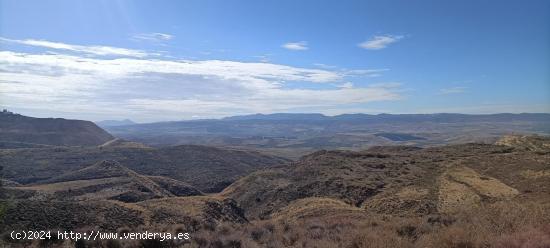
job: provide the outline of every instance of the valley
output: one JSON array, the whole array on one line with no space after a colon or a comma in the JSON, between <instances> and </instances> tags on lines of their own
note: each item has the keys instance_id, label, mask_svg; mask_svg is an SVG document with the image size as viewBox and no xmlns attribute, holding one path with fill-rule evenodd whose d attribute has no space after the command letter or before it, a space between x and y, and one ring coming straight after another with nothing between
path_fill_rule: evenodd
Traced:
<instances>
[{"instance_id":1,"label":"valley","mask_svg":"<svg viewBox=\"0 0 550 248\"><path fill-rule=\"evenodd\" d=\"M5 233L11 230L57 230L131 232L151 230L174 233L189 232L191 239L182 243L174 241L118 240L78 241L90 247L388 247L497 247L511 240L522 242L523 235L533 242L546 242L550 212L550 138L542 135L509 135L488 138L483 142L451 142L441 145L413 145L408 142L429 142L429 136L402 132L389 133L379 131L371 136L387 140L381 144L352 149L324 149L332 144L326 140L317 140L323 145L296 159L273 155L255 147L187 145L161 145L145 144L137 140L114 138L99 145L60 145L35 143L31 146L0 149L0 164L3 168L0 230L3 234L0 244L19 247L33 246L72 247L77 243L69 240L12 240ZM331 139L343 142L336 133ZM264 129L273 127L269 122L263 124Z\"/></svg>"},{"instance_id":2,"label":"valley","mask_svg":"<svg viewBox=\"0 0 550 248\"><path fill-rule=\"evenodd\" d=\"M503 114L481 115L447 114L404 114L400 115L384 114L373 115L361 114L349 114L334 116L327 116L319 114L276 114L258 115L237 116L220 119L164 122L114 126L106 127L107 131L118 137L136 141L155 147L189 144L259 150L273 155L286 157L294 160L320 149L343 150L363 150L372 146L389 145L404 145L425 147L474 142L493 143L503 136L514 133L550 135L550 114Z\"/></svg>"}]
</instances>

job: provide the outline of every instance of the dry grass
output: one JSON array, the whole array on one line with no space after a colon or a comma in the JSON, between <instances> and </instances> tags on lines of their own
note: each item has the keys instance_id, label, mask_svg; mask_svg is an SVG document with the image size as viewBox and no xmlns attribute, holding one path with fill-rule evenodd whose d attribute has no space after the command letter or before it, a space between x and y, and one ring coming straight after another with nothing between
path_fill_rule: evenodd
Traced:
<instances>
[{"instance_id":1,"label":"dry grass","mask_svg":"<svg viewBox=\"0 0 550 248\"><path fill-rule=\"evenodd\" d=\"M203 229L194 234L193 247L346 247L355 248L370 247L444 247L453 248L484 247L537 248L550 247L550 207L533 204L524 204L508 201L485 206L479 208L463 209L452 216L437 216L404 218L379 215L365 215L347 214L321 216L288 221L282 219L257 221L244 225L223 224L211 229Z\"/></svg>"},{"instance_id":2,"label":"dry grass","mask_svg":"<svg viewBox=\"0 0 550 248\"><path fill-rule=\"evenodd\" d=\"M49 192L64 191L70 189L78 189L97 185L101 185L117 183L121 184L129 182L131 178L123 177L111 177L109 178L104 178L84 180L65 181L56 183L35 185L31 186L25 186L17 187L17 189L26 190L33 190Z\"/></svg>"},{"instance_id":3,"label":"dry grass","mask_svg":"<svg viewBox=\"0 0 550 248\"><path fill-rule=\"evenodd\" d=\"M546 138L542 136L519 136L505 136L498 140L495 144L499 145L516 147L531 151L542 153L548 153L550 150L550 141Z\"/></svg>"},{"instance_id":4,"label":"dry grass","mask_svg":"<svg viewBox=\"0 0 550 248\"><path fill-rule=\"evenodd\" d=\"M356 213L360 215L365 214L365 211L362 209L343 202L343 201L335 199L318 197L310 197L308 198L300 199L293 202L271 215L271 219L273 220L296 221L301 219L314 217L335 215L338 214L343 214Z\"/></svg>"},{"instance_id":5,"label":"dry grass","mask_svg":"<svg viewBox=\"0 0 550 248\"><path fill-rule=\"evenodd\" d=\"M203 213L203 209L207 201L214 199L207 196L193 196L191 197L177 197L154 199L145 201L135 204L136 205L144 207L152 211L162 213L167 215L182 216L193 216L198 217Z\"/></svg>"},{"instance_id":6,"label":"dry grass","mask_svg":"<svg viewBox=\"0 0 550 248\"><path fill-rule=\"evenodd\" d=\"M549 247L542 244L535 246L524 246L524 242L519 238L524 238L528 240L532 238L542 240L545 238L550 238L550 233L547 226L550 221L550 207L532 203L522 204L510 201L504 201L480 208L464 209L453 217L456 221L451 225L437 229L432 233L421 238L418 242L419 246L436 247L501 247L505 239L509 241L513 240L519 245L512 245L506 247Z\"/></svg>"},{"instance_id":7,"label":"dry grass","mask_svg":"<svg viewBox=\"0 0 550 248\"><path fill-rule=\"evenodd\" d=\"M470 187L475 190L479 194L487 197L498 198L509 198L514 196L520 193L515 189L503 183L499 180L485 175L480 175L475 171L467 167L454 167L448 174L452 179L458 182L466 185Z\"/></svg>"},{"instance_id":8,"label":"dry grass","mask_svg":"<svg viewBox=\"0 0 550 248\"><path fill-rule=\"evenodd\" d=\"M455 181L444 176L440 180L439 192L438 201L438 209L440 212L451 213L458 210L463 206L478 206L481 202L481 197L474 191L466 185Z\"/></svg>"},{"instance_id":9,"label":"dry grass","mask_svg":"<svg viewBox=\"0 0 550 248\"><path fill-rule=\"evenodd\" d=\"M519 191L507 185L495 178L479 174L475 171L467 167L461 166L452 168L442 174L439 180L439 196L438 207L439 211L449 213L458 211L465 206L479 206L482 202L483 199L493 199L498 200L509 199L519 194Z\"/></svg>"},{"instance_id":10,"label":"dry grass","mask_svg":"<svg viewBox=\"0 0 550 248\"><path fill-rule=\"evenodd\" d=\"M550 206L503 201L478 208L463 209L452 216L438 215L422 217L394 217L387 215L374 215L349 213L302 218L293 220L275 219L238 224L226 222L216 223L204 221L193 221L183 224L120 229L119 232L137 232L147 230L176 233L181 232L190 232L191 242L171 241L161 242L157 240L141 241L116 241L78 242L86 247L211 247L215 248L244 247L315 247L319 248L332 247L358 248L421 247L460 248L494 247L517 248L543 248L550 247ZM63 242L53 240L34 243L29 247L75 247L76 244L67 241ZM30 244L9 244L9 246L27 246ZM331 205L339 204L324 202L329 200L322 199L321 201Z\"/></svg>"},{"instance_id":11,"label":"dry grass","mask_svg":"<svg viewBox=\"0 0 550 248\"><path fill-rule=\"evenodd\" d=\"M525 170L520 173L520 175L523 177L527 179L537 179L546 178L550 178L550 170L542 170L538 171L532 170Z\"/></svg>"}]
</instances>

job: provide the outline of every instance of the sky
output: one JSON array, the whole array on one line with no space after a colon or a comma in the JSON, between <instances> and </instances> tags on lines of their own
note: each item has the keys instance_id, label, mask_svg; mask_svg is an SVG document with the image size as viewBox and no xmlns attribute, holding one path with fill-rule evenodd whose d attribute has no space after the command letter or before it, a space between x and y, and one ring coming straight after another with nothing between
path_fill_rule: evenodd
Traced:
<instances>
[{"instance_id":1,"label":"sky","mask_svg":"<svg viewBox=\"0 0 550 248\"><path fill-rule=\"evenodd\" d=\"M246 0L132 1L110 0L87 1L81 0L53 1L0 0L0 108L35 117L58 117L96 121L110 119L131 119L138 122L199 119L258 113L322 113L328 115L348 113L466 113L470 114L540 112L550 113L550 0L515 1L467 0L463 1L417 0L344 1Z\"/></svg>"}]
</instances>

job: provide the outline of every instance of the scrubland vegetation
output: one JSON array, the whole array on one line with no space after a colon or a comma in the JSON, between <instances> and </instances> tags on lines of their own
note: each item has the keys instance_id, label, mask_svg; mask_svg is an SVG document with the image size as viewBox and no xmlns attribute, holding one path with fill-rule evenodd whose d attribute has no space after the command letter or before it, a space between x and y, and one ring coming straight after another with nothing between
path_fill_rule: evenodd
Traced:
<instances>
[{"instance_id":1,"label":"scrubland vegetation","mask_svg":"<svg viewBox=\"0 0 550 248\"><path fill-rule=\"evenodd\" d=\"M400 217L385 215L371 215L367 213L357 213L311 217L290 221L280 220L262 220L238 224L230 222L190 222L186 225L175 225L157 226L155 230L174 233L189 232L191 236L190 241L162 241L157 240L125 241L106 240L93 242L83 241L74 242L55 240L49 240L26 244L35 247L199 247L325 247L346 247L353 248L374 247L429 247L456 248L495 247L518 248L537 248L550 247L550 205L526 204L510 201L490 204L479 208L465 208L453 215L434 215L418 217ZM144 229L120 228L118 232L134 232L145 231Z\"/></svg>"}]
</instances>

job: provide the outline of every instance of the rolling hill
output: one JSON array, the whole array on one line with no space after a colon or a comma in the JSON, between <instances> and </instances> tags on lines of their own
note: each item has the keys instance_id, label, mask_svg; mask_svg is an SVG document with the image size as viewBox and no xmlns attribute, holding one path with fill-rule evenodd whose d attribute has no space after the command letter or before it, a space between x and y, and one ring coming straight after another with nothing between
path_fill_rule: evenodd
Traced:
<instances>
[{"instance_id":1,"label":"rolling hill","mask_svg":"<svg viewBox=\"0 0 550 248\"><path fill-rule=\"evenodd\" d=\"M12 149L0 149L0 166L4 167L4 178L23 184L47 183L62 174L80 170L104 160L113 160L119 162L129 169L141 174L151 176L162 176L185 182L204 192L218 192L237 179L259 169L286 163L286 159L263 154L258 152L200 146L186 145L172 147L152 148L133 142L128 142L117 140L100 146L90 147L59 147Z\"/></svg>"},{"instance_id":2,"label":"rolling hill","mask_svg":"<svg viewBox=\"0 0 550 248\"><path fill-rule=\"evenodd\" d=\"M517 141L502 145L504 141L516 140L505 136L497 145L485 144L465 144L429 148L403 147L375 147L361 152L345 151L320 151L304 157L298 161L288 165L255 172L237 181L224 190L221 194L226 197L234 199L241 205L250 219L265 219L297 200L313 197L337 199L349 205L379 213L405 215L425 215L452 212L465 206L474 206L509 199L550 203L550 185L546 176L550 159L550 139L542 137L524 137ZM530 146L529 150L524 149L526 143Z\"/></svg>"},{"instance_id":3,"label":"rolling hill","mask_svg":"<svg viewBox=\"0 0 550 248\"><path fill-rule=\"evenodd\" d=\"M41 145L68 146L93 146L102 144L114 138L111 134L100 128L92 122L79 120L70 120L59 118L34 118L12 113L7 111L4 111L0 113L0 143L4 148L19 147L35 147Z\"/></svg>"},{"instance_id":4,"label":"rolling hill","mask_svg":"<svg viewBox=\"0 0 550 248\"><path fill-rule=\"evenodd\" d=\"M152 176L139 173L128 164L107 160L23 185L14 182L7 188L8 204L4 206L5 218L0 225L1 229L124 230L128 231L159 230L171 232L188 231L192 233L191 245L198 247L474 247L500 247L513 241L520 248L531 242L544 245L550 234L545 229L550 218L550 161L549 138L538 136L510 136L501 138L496 144L471 143L424 148L409 146L379 146L360 151L326 150L317 151L290 163L256 169L247 175L238 179L221 192L204 195L191 184L161 176ZM128 149L134 149L140 153L152 152L156 154L154 159L171 156L177 159L179 155L198 160L201 151L215 152L211 148L197 147L184 151L179 147L171 147L167 150L150 148L127 148L122 140L100 150L109 153L118 150L117 158L124 160L123 154L134 156ZM139 247L145 244L135 240L116 243L128 247ZM93 243L86 241L89 246L107 246L106 240ZM62 153L63 161L71 161L72 156ZM37 154L39 149L16 149ZM161 244L176 247L183 245L171 242Z\"/></svg>"},{"instance_id":5,"label":"rolling hill","mask_svg":"<svg viewBox=\"0 0 550 248\"><path fill-rule=\"evenodd\" d=\"M345 115L334 117L315 115L258 115L183 123L164 123L179 143L205 142L219 146L143 144L135 140L108 137L96 144L72 145L23 140L1 140L0 164L3 168L0 230L75 230L192 232L191 246L200 247L500 247L511 240L519 244L530 242L541 243L550 238L545 225L550 221L550 139L545 136L519 135L501 137L497 134L519 130L526 133L544 133L545 115L502 115L480 116L430 115L392 116ZM78 128L51 125L49 120L37 121L39 128L23 127L15 130L15 123L29 118L4 112L11 120L2 124L17 133L27 129L37 137L58 134L60 140L69 140ZM316 150L294 161L254 150L268 151L276 154L286 151L296 154ZM149 241L119 241L115 245L126 247L150 247ZM10 246L48 246L42 243L1 241ZM84 241L87 246L111 246L108 241ZM164 246L178 247L184 244L169 240ZM142 125L112 127L140 130ZM459 142L480 139L485 143ZM70 241L54 241L67 246Z\"/></svg>"},{"instance_id":6,"label":"rolling hill","mask_svg":"<svg viewBox=\"0 0 550 248\"><path fill-rule=\"evenodd\" d=\"M34 185L13 187L6 189L25 191L29 194L34 195L29 199L75 201L92 200L115 200L123 202L136 202L158 198L180 196L186 196L203 195L200 191L187 184L176 180L163 177L150 177L139 174L125 167L116 161L105 160L88 167L75 171L69 172Z\"/></svg>"}]
</instances>

